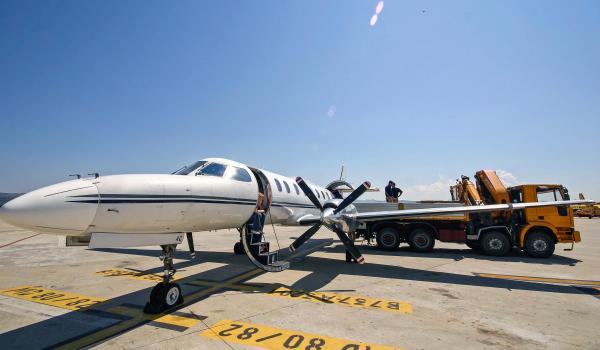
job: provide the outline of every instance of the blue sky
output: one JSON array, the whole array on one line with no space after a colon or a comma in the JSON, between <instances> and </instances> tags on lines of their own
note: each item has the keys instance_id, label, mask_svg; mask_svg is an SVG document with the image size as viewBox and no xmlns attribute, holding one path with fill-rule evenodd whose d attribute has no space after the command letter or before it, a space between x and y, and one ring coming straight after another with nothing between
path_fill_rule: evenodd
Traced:
<instances>
[{"instance_id":1,"label":"blue sky","mask_svg":"<svg viewBox=\"0 0 600 350\"><path fill-rule=\"evenodd\" d=\"M447 184L461 174L471 175L481 168L502 169L510 181L563 183L574 193L582 192L600 199L598 151L600 144L600 1L387 1L375 27L368 24L378 1L12 1L0 0L0 192L25 191L66 179L68 174L95 172L103 174L151 172L166 173L202 157L224 156L287 175L301 175L323 185L339 175L341 163L347 167L347 178L355 183L368 179L381 187L391 178L406 191L407 199L448 199Z\"/></svg>"}]
</instances>

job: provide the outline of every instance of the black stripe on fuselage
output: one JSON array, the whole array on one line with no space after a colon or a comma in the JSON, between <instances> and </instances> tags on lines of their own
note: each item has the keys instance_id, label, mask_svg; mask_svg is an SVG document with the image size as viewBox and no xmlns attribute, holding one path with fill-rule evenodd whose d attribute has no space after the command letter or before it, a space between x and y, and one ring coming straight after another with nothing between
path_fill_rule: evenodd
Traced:
<instances>
[{"instance_id":1,"label":"black stripe on fuselage","mask_svg":"<svg viewBox=\"0 0 600 350\"><path fill-rule=\"evenodd\" d=\"M199 203L222 204L256 205L256 201L252 199L242 198L221 197L211 196L175 195L147 195L125 194L101 194L99 199L97 195L90 195L70 196L74 200L66 201L71 203L108 204L125 204L130 203L145 204L168 203ZM273 202L271 206L282 207L293 207L310 209L316 208L313 205L307 204L287 202ZM94 200L90 198L98 198Z\"/></svg>"}]
</instances>

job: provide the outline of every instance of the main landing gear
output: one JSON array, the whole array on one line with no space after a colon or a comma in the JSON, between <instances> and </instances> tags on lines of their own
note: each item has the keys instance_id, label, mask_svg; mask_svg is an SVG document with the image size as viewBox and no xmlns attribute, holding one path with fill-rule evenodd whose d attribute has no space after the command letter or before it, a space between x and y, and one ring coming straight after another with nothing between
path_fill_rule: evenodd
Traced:
<instances>
[{"instance_id":1,"label":"main landing gear","mask_svg":"<svg viewBox=\"0 0 600 350\"><path fill-rule=\"evenodd\" d=\"M183 303L183 298L181 289L179 285L171 281L176 271L173 266L173 255L177 245L171 244L161 246L163 253L160 257L164 265L164 270L163 281L155 286L152 290L150 296L150 301L145 305L144 310L145 313L158 314Z\"/></svg>"}]
</instances>

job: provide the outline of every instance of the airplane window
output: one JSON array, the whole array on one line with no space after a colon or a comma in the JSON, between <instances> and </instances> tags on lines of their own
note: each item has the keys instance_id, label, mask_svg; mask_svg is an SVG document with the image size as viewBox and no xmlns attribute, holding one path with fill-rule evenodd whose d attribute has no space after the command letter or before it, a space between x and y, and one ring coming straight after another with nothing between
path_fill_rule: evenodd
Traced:
<instances>
[{"instance_id":1,"label":"airplane window","mask_svg":"<svg viewBox=\"0 0 600 350\"><path fill-rule=\"evenodd\" d=\"M274 179L278 190L280 192L282 192L282 188L281 183L277 180L279 179Z\"/></svg>"},{"instance_id":2,"label":"airplane window","mask_svg":"<svg viewBox=\"0 0 600 350\"><path fill-rule=\"evenodd\" d=\"M225 172L226 168L226 166L222 164L216 163L210 163L202 168L196 175L200 175L213 176L222 177Z\"/></svg>"},{"instance_id":3,"label":"airplane window","mask_svg":"<svg viewBox=\"0 0 600 350\"><path fill-rule=\"evenodd\" d=\"M244 169L236 167L232 167L233 169L232 173L230 177L231 179L244 182L252 182L251 177L249 173Z\"/></svg>"},{"instance_id":4,"label":"airplane window","mask_svg":"<svg viewBox=\"0 0 600 350\"><path fill-rule=\"evenodd\" d=\"M322 190L321 192L323 200L324 199L326 198L325 194Z\"/></svg>"},{"instance_id":5,"label":"airplane window","mask_svg":"<svg viewBox=\"0 0 600 350\"><path fill-rule=\"evenodd\" d=\"M174 172L171 174L178 175L187 175L193 171L197 169L206 163L206 161L198 161L190 165L185 166Z\"/></svg>"},{"instance_id":6,"label":"airplane window","mask_svg":"<svg viewBox=\"0 0 600 350\"><path fill-rule=\"evenodd\" d=\"M290 188L287 182L285 181L283 181L283 183L288 194L289 192L290 194Z\"/></svg>"},{"instance_id":7,"label":"airplane window","mask_svg":"<svg viewBox=\"0 0 600 350\"><path fill-rule=\"evenodd\" d=\"M321 198L318 190L315 188L315 192L316 192L318 198L320 199Z\"/></svg>"},{"instance_id":8,"label":"airplane window","mask_svg":"<svg viewBox=\"0 0 600 350\"><path fill-rule=\"evenodd\" d=\"M301 194L300 193L298 186L295 184L293 184L293 186L295 190L297 195Z\"/></svg>"}]
</instances>

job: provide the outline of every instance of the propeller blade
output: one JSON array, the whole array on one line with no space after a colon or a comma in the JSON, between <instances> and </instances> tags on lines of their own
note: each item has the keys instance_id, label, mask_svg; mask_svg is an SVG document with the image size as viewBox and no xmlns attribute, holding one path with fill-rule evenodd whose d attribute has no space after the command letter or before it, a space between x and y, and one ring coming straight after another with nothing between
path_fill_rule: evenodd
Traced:
<instances>
[{"instance_id":1,"label":"propeller blade","mask_svg":"<svg viewBox=\"0 0 600 350\"><path fill-rule=\"evenodd\" d=\"M331 228L338 236L341 241L345 245L346 249L359 264L363 264L364 262L364 258L356 247L353 242L347 235L345 232L335 225L334 224Z\"/></svg>"},{"instance_id":2,"label":"propeller blade","mask_svg":"<svg viewBox=\"0 0 600 350\"><path fill-rule=\"evenodd\" d=\"M196 255L194 245L192 232L186 232L186 235L189 248L191 257L193 259L195 259Z\"/></svg>"},{"instance_id":3,"label":"propeller blade","mask_svg":"<svg viewBox=\"0 0 600 350\"><path fill-rule=\"evenodd\" d=\"M321 223L317 223L311 227L306 231L299 237L289 246L289 251L293 252L297 249L309 239L318 231L321 226Z\"/></svg>"},{"instance_id":4,"label":"propeller blade","mask_svg":"<svg viewBox=\"0 0 600 350\"><path fill-rule=\"evenodd\" d=\"M357 188L349 195L345 198L343 200L339 205L334 211L335 214L338 214L340 212L353 202L360 196L369 189L371 185L370 182L366 181Z\"/></svg>"},{"instance_id":5,"label":"propeller blade","mask_svg":"<svg viewBox=\"0 0 600 350\"><path fill-rule=\"evenodd\" d=\"M323 208L321 204L313 192L308 185L301 177L297 177L296 180L297 183L304 193L317 208L321 211L323 211Z\"/></svg>"}]
</instances>

